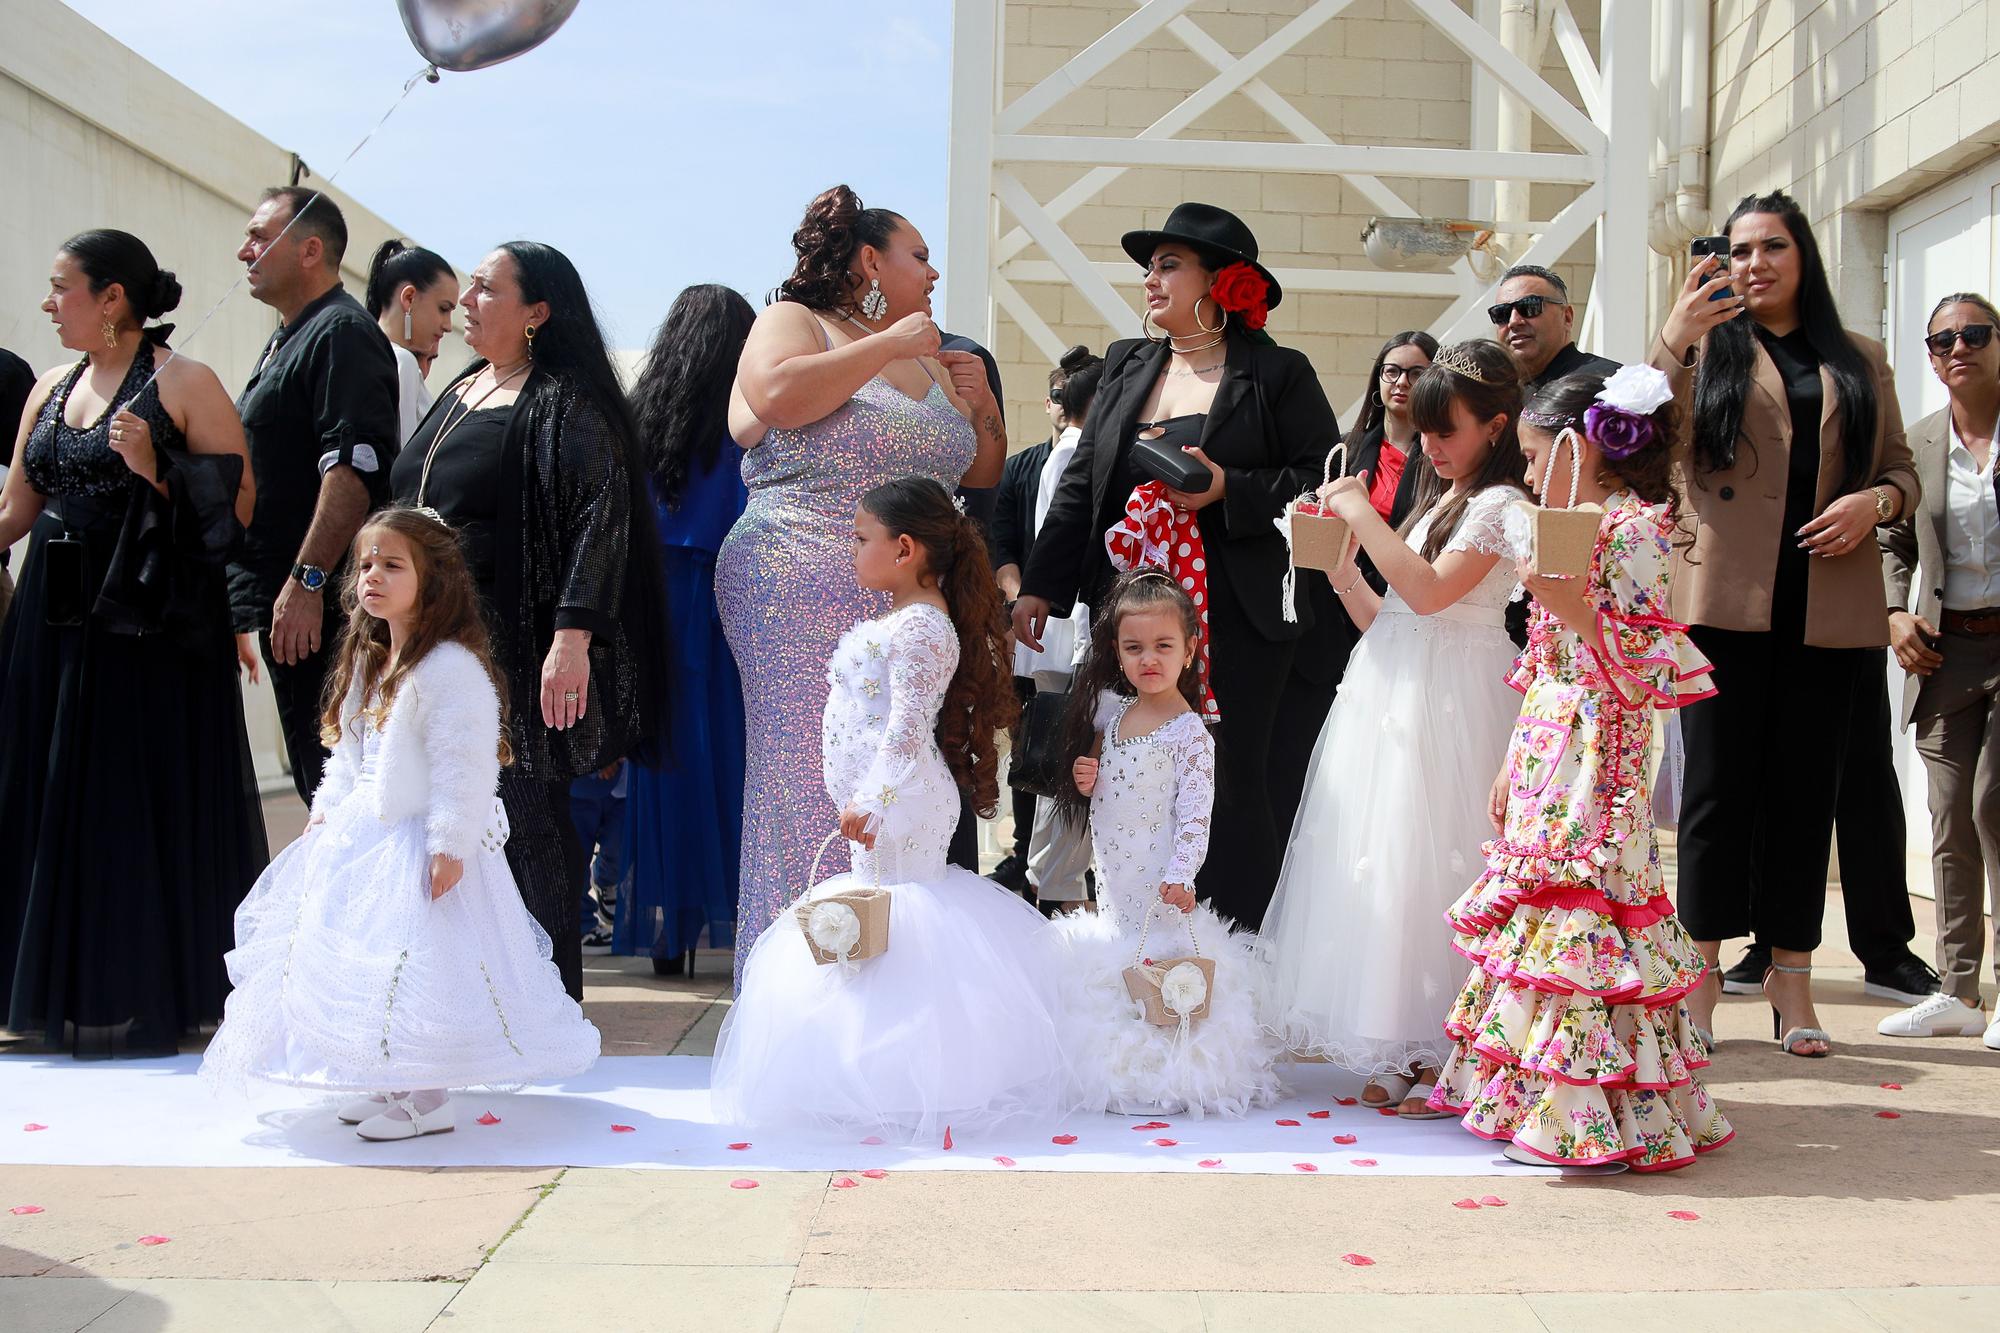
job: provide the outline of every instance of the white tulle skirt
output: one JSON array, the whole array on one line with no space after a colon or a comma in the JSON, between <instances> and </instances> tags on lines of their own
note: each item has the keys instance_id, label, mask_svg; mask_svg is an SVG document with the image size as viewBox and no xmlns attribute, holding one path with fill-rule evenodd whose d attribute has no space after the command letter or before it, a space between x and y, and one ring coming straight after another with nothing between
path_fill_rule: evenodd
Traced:
<instances>
[{"instance_id":1,"label":"white tulle skirt","mask_svg":"<svg viewBox=\"0 0 2000 1333\"><path fill-rule=\"evenodd\" d=\"M1284 1049L1267 1029L1268 969L1257 953L1255 935L1234 931L1204 903L1184 923L1177 912L1157 918L1148 941L1148 952L1160 958L1189 956L1187 929L1191 924L1200 954L1216 963L1209 1013L1184 1029L1150 1024L1125 987L1123 973L1135 960L1138 931L1121 932L1108 913L1072 912L1055 922L1066 951L1062 998L1064 1033L1082 1109L1100 1113L1240 1117L1277 1099L1281 1086L1274 1068Z\"/></svg>"},{"instance_id":2,"label":"white tulle skirt","mask_svg":"<svg viewBox=\"0 0 2000 1333\"><path fill-rule=\"evenodd\" d=\"M1056 945L1047 923L1035 909L990 881L949 866L937 881L884 884L891 894L889 944L885 952L848 969L817 963L790 909L763 932L748 954L737 997L720 1033L712 1070L711 1097L717 1118L727 1123L873 1131L899 1140L926 1140L1018 1119L1054 1122L1067 1112L1067 1071L1056 1026ZM865 886L845 873L814 887L809 898Z\"/></svg>"},{"instance_id":3,"label":"white tulle skirt","mask_svg":"<svg viewBox=\"0 0 2000 1333\"><path fill-rule=\"evenodd\" d=\"M1441 1026L1464 981L1465 964L1442 917L1483 869L1482 845L1493 833L1485 808L1519 710L1520 696L1504 682L1517 651L1497 617L1464 620L1385 609L1357 645L1313 754L1279 882L1261 932L1270 955L1278 1031L1290 1048L1368 1075L1440 1065L1453 1049Z\"/></svg>"},{"instance_id":4,"label":"white tulle skirt","mask_svg":"<svg viewBox=\"0 0 2000 1333\"><path fill-rule=\"evenodd\" d=\"M482 849L467 859L460 883L433 902L422 819L384 825L368 808L366 789L358 789L320 825L279 853L235 914L236 946L225 958L232 985L223 1023L206 1049L201 1073L219 1086L239 1086L249 1077L334 1091L391 1092L475 1086L501 1089L571 1077L588 1069L599 1055L599 1034L563 989L547 937L523 906L502 851Z\"/></svg>"}]
</instances>

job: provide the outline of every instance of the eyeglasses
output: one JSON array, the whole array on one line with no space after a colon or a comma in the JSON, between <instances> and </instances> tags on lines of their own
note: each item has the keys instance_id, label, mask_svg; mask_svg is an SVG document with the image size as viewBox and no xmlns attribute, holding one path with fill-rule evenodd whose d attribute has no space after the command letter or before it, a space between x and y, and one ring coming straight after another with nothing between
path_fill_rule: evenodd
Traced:
<instances>
[{"instance_id":1,"label":"eyeglasses","mask_svg":"<svg viewBox=\"0 0 2000 1333\"><path fill-rule=\"evenodd\" d=\"M1968 348L1975 350L1985 348L1992 338L1996 328L1990 324L1974 324L1955 330L1943 330L1925 337L1924 341L1934 356L1942 357L1950 355L1957 341L1962 339Z\"/></svg>"},{"instance_id":2,"label":"eyeglasses","mask_svg":"<svg viewBox=\"0 0 2000 1333\"><path fill-rule=\"evenodd\" d=\"M1543 312L1545 305L1565 306L1570 303L1559 299L1537 295L1528 295L1511 302L1502 302L1487 308L1490 323L1497 327L1507 325L1516 311L1526 320L1537 319Z\"/></svg>"},{"instance_id":3,"label":"eyeglasses","mask_svg":"<svg viewBox=\"0 0 2000 1333\"><path fill-rule=\"evenodd\" d=\"M1390 363L1383 363L1378 377L1383 384L1394 385L1406 377L1414 381L1427 367L1401 366Z\"/></svg>"}]
</instances>

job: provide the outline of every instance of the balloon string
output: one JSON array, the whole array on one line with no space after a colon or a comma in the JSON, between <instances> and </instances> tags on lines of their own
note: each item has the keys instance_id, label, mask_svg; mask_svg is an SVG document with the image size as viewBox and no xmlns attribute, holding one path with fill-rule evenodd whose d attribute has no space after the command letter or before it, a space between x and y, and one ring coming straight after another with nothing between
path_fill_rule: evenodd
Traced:
<instances>
[{"instance_id":1,"label":"balloon string","mask_svg":"<svg viewBox=\"0 0 2000 1333\"><path fill-rule=\"evenodd\" d=\"M439 74L435 65L427 65L406 81L399 94L376 122L349 152L332 174L326 177L324 187L315 187L303 207L297 208L270 245L278 244L322 195L325 188L330 188L355 157L386 124L419 82L438 82ZM236 280L182 340L183 344L193 341L247 280L250 266L246 266ZM169 355L118 410L125 410L156 382L164 371L180 354L179 349L169 348Z\"/></svg>"}]
</instances>

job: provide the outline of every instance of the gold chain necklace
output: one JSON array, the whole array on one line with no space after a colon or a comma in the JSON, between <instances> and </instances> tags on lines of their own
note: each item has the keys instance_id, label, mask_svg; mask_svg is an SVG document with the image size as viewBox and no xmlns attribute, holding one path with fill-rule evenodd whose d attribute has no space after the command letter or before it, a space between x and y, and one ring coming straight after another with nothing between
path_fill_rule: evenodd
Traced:
<instances>
[{"instance_id":1,"label":"gold chain necklace","mask_svg":"<svg viewBox=\"0 0 2000 1333\"><path fill-rule=\"evenodd\" d=\"M447 437L482 404L527 368L526 363L498 379L477 399L466 405L466 393L461 391L446 410L446 415L425 454L415 503L421 508L425 503L425 491L435 457ZM456 417L452 416L454 409L464 408Z\"/></svg>"}]
</instances>

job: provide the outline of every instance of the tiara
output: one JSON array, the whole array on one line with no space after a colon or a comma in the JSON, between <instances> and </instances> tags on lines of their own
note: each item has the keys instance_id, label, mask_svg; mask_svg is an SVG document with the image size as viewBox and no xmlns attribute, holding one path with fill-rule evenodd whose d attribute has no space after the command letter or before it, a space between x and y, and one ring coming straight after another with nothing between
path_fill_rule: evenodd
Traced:
<instances>
[{"instance_id":1,"label":"tiara","mask_svg":"<svg viewBox=\"0 0 2000 1333\"><path fill-rule=\"evenodd\" d=\"M1524 410L1521 414L1521 422L1550 431L1556 431L1574 426L1577 422L1574 417L1562 413L1531 410Z\"/></svg>"},{"instance_id":2,"label":"tiara","mask_svg":"<svg viewBox=\"0 0 2000 1333\"><path fill-rule=\"evenodd\" d=\"M1472 344L1468 342L1453 345L1443 350L1435 359L1433 364L1483 385L1499 385L1505 381L1492 377L1470 354L1469 349Z\"/></svg>"}]
</instances>

